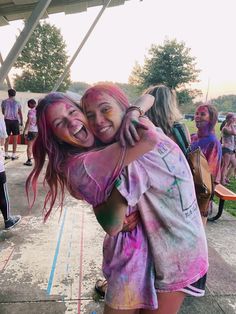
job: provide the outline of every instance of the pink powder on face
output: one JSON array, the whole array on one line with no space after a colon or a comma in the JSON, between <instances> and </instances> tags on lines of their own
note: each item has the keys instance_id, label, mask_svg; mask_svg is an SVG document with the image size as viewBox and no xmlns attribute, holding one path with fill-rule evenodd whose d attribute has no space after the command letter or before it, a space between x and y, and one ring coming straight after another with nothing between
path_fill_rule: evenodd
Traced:
<instances>
[{"instance_id":1,"label":"pink powder on face","mask_svg":"<svg viewBox=\"0 0 236 314\"><path fill-rule=\"evenodd\" d=\"M69 110L70 109L72 104L70 103L65 103L66 110Z\"/></svg>"},{"instance_id":2,"label":"pink powder on face","mask_svg":"<svg viewBox=\"0 0 236 314\"><path fill-rule=\"evenodd\" d=\"M95 90L91 90L85 97L86 102L93 101L91 102L96 101L101 97L102 94L101 91Z\"/></svg>"}]
</instances>

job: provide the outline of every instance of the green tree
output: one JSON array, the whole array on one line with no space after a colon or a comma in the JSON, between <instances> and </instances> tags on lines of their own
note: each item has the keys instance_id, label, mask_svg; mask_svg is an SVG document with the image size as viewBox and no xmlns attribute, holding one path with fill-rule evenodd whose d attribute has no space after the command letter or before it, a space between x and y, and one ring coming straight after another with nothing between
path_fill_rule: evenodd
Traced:
<instances>
[{"instance_id":1,"label":"green tree","mask_svg":"<svg viewBox=\"0 0 236 314\"><path fill-rule=\"evenodd\" d=\"M193 99L200 91L195 90L194 92L190 90L186 86L193 82L197 82L200 70L196 69L195 57L190 56L190 48L186 47L184 42L177 43L176 39L173 40L165 40L163 45L152 45L148 52L150 54L145 58L143 67L136 63L129 78L129 83L136 85L141 89L144 89L152 85L160 84L164 84L173 89L180 95L179 100L182 103L192 103Z\"/></svg>"},{"instance_id":2,"label":"green tree","mask_svg":"<svg viewBox=\"0 0 236 314\"><path fill-rule=\"evenodd\" d=\"M66 54L66 45L61 34L59 29L47 23L40 23L36 28L30 38L17 60L14 67L22 70L22 74L15 77L14 84L17 91L27 91L44 93L52 90L56 82L63 72L68 61L68 57ZM68 74L58 89L61 91L66 91L71 83L69 72Z\"/></svg>"},{"instance_id":3,"label":"green tree","mask_svg":"<svg viewBox=\"0 0 236 314\"><path fill-rule=\"evenodd\" d=\"M217 98L212 100L212 102L215 106L219 112L226 112L224 113L231 112L236 112L236 95L222 95L224 96L220 96Z\"/></svg>"}]
</instances>

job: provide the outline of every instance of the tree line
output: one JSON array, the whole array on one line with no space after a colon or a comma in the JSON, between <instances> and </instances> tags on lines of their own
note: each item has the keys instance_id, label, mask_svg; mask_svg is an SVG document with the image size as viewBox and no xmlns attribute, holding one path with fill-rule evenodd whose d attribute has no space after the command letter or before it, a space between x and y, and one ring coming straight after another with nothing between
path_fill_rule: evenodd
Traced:
<instances>
[{"instance_id":1,"label":"tree line","mask_svg":"<svg viewBox=\"0 0 236 314\"><path fill-rule=\"evenodd\" d=\"M151 85L164 84L176 91L178 98L180 108L183 113L193 113L197 104L195 101L196 97L202 95L201 90L191 89L191 84L199 81L198 76L201 70L196 68L196 58L191 55L191 49L187 47L184 42L179 42L175 39L170 40L166 39L162 45L152 45L148 51L148 55L145 57L143 66L135 62L135 64L129 78L129 83L127 84L116 82L127 94L131 102L135 99ZM62 74L68 62L68 56L66 52L66 45L60 30L56 27L46 22L40 22L34 31L14 65L14 68L20 70L20 74L16 74L14 78L14 88L18 91L25 91L45 93L50 92L53 88L58 79ZM226 112L231 111L236 112L236 95L222 96L212 101L219 111ZM71 82L69 71L58 90L64 92L68 90L81 94L89 87L89 84L82 82Z\"/></svg>"}]
</instances>

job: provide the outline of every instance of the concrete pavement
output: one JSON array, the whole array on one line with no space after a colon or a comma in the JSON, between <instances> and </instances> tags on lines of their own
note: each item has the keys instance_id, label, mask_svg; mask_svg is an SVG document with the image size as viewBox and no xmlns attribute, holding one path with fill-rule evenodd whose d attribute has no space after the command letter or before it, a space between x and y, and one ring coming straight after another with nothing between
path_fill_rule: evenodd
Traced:
<instances>
[{"instance_id":1,"label":"concrete pavement","mask_svg":"<svg viewBox=\"0 0 236 314\"><path fill-rule=\"evenodd\" d=\"M90 206L67 195L60 221L60 209L53 215L45 225L42 220L42 209L45 192L41 181L38 197L34 208L29 212L24 189L25 180L32 168L22 165L26 160L26 146L18 145L19 160L6 162L6 169L10 199L13 214L21 214L23 218L20 224L10 231L3 230L3 220L0 216L0 314L50 314L55 313L60 314L64 313L79 314L101 314L103 309L103 301L95 302L96 296L93 290L96 279L102 277L101 269L102 255L102 244L104 233L96 221ZM187 297L181 310L180 314L212 313L236 313L236 219L226 213L216 222L208 223L206 230L209 246L210 267L208 275L206 296L202 298Z\"/></svg>"}]
</instances>

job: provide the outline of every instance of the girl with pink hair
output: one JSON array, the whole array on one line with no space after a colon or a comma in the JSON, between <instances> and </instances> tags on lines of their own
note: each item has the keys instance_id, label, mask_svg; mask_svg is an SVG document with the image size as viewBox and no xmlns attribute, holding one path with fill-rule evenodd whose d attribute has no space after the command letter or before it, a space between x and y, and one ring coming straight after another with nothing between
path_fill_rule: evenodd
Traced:
<instances>
[{"instance_id":1,"label":"girl with pink hair","mask_svg":"<svg viewBox=\"0 0 236 314\"><path fill-rule=\"evenodd\" d=\"M139 130L135 136L138 141L134 147L121 147L117 142L101 149L88 151L93 142L85 117L78 113L70 103L58 100L54 102L46 98L43 104L36 107L39 126L39 134L34 147L35 167L27 182L27 190L31 182L35 189L47 152L49 161L45 178L51 188L45 202L50 201L50 210L54 205L58 190L64 191L65 185L74 197L84 199L93 205L95 214L99 222L107 233L104 243L104 253L103 270L108 282L104 313L108 314L123 313L177 313L186 293L202 290L194 284L206 274L208 266L207 248L205 234L197 204L191 173L184 156L176 144L163 134L155 132L144 118L142 122L146 126L146 130ZM100 141L107 143L114 142L126 112L130 104L118 87L103 84L93 87L86 92L82 99L82 105L86 113L90 127ZM122 232L124 216L139 211L141 218L134 229L128 232Z\"/></svg>"}]
</instances>

